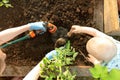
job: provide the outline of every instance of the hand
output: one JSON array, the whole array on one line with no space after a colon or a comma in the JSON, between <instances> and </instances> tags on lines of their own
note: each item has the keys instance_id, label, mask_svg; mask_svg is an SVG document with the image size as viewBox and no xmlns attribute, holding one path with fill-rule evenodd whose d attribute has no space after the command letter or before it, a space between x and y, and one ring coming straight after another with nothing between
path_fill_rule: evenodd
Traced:
<instances>
[{"instance_id":1,"label":"hand","mask_svg":"<svg viewBox=\"0 0 120 80\"><path fill-rule=\"evenodd\" d=\"M6 66L5 62L6 56L7 55L0 50L0 76L1 76Z\"/></svg>"},{"instance_id":2,"label":"hand","mask_svg":"<svg viewBox=\"0 0 120 80\"><path fill-rule=\"evenodd\" d=\"M96 64L100 64L102 62L98 60L93 56L89 54L88 53L89 58L88 56L88 60L94 64L95 65Z\"/></svg>"},{"instance_id":3,"label":"hand","mask_svg":"<svg viewBox=\"0 0 120 80\"><path fill-rule=\"evenodd\" d=\"M58 53L57 54L56 50L54 50L50 51L49 53L47 53L45 57L49 59L50 60L54 57L52 56L56 56Z\"/></svg>"},{"instance_id":4,"label":"hand","mask_svg":"<svg viewBox=\"0 0 120 80\"><path fill-rule=\"evenodd\" d=\"M30 30L41 30L42 32L43 33L47 31L46 27L44 26L44 22L36 22L32 23L27 24L30 26Z\"/></svg>"},{"instance_id":5,"label":"hand","mask_svg":"<svg viewBox=\"0 0 120 80\"><path fill-rule=\"evenodd\" d=\"M69 37L74 33L79 33L80 31L80 26L76 25L73 25L70 30L67 34Z\"/></svg>"}]
</instances>

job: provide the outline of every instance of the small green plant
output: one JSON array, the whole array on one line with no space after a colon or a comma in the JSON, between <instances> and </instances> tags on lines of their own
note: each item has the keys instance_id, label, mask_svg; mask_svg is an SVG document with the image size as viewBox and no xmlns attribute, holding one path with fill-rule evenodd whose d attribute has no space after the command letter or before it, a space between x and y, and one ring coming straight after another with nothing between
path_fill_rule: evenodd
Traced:
<instances>
[{"instance_id":1,"label":"small green plant","mask_svg":"<svg viewBox=\"0 0 120 80\"><path fill-rule=\"evenodd\" d=\"M1 0L0 3L0 7L3 6L8 7L6 8L10 7L14 7L10 4L9 5L9 0Z\"/></svg>"},{"instance_id":2,"label":"small green plant","mask_svg":"<svg viewBox=\"0 0 120 80\"><path fill-rule=\"evenodd\" d=\"M120 80L120 70L116 69L113 69L109 72L106 66L102 66L97 64L97 66L96 64L94 68L90 68L90 71L94 79L95 78L97 80Z\"/></svg>"},{"instance_id":3,"label":"small green plant","mask_svg":"<svg viewBox=\"0 0 120 80\"><path fill-rule=\"evenodd\" d=\"M58 48L54 49L57 51L58 55L54 56L53 54L53 59L51 60L46 59L48 58L44 58L43 61L44 65L40 65L40 66L42 69L40 72L40 76L43 78L45 78L45 80L51 80L55 79L60 80L74 80L76 75L75 74L74 72L73 74L69 71L69 67L67 65L73 64L73 61L75 61L75 59L78 53L76 52L75 51L72 47L71 49L70 42L69 40L68 43L64 46L66 47Z\"/></svg>"}]
</instances>

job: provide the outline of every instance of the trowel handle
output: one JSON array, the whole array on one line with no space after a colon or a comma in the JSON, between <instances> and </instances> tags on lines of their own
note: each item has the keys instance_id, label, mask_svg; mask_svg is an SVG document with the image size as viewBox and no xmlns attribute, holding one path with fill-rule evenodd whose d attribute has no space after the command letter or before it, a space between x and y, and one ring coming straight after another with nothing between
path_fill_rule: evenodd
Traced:
<instances>
[{"instance_id":1,"label":"trowel handle","mask_svg":"<svg viewBox=\"0 0 120 80\"><path fill-rule=\"evenodd\" d=\"M42 62L42 61L36 65L25 77L23 80L38 80L40 73L40 68L41 70L40 65Z\"/></svg>"}]
</instances>

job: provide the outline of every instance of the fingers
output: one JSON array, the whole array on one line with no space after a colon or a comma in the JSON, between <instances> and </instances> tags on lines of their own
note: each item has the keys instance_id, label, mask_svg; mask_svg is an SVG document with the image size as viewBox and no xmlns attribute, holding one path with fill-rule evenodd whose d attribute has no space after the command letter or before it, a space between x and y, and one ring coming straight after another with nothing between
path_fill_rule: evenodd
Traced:
<instances>
[{"instance_id":1,"label":"fingers","mask_svg":"<svg viewBox=\"0 0 120 80\"><path fill-rule=\"evenodd\" d=\"M54 57L52 56L56 56L58 53L57 54L56 50L54 50L50 51L49 53L47 53L45 57L49 59L50 60Z\"/></svg>"},{"instance_id":2,"label":"fingers","mask_svg":"<svg viewBox=\"0 0 120 80\"><path fill-rule=\"evenodd\" d=\"M7 55L0 50L0 74L1 76L6 66L5 62L6 56Z\"/></svg>"},{"instance_id":3,"label":"fingers","mask_svg":"<svg viewBox=\"0 0 120 80\"><path fill-rule=\"evenodd\" d=\"M43 25L46 23L42 22L35 22L27 24L30 26L30 30L40 30L44 32L46 32L46 27Z\"/></svg>"},{"instance_id":4,"label":"fingers","mask_svg":"<svg viewBox=\"0 0 120 80\"><path fill-rule=\"evenodd\" d=\"M5 60L0 59L0 76L1 76L5 69L6 65Z\"/></svg>"},{"instance_id":5,"label":"fingers","mask_svg":"<svg viewBox=\"0 0 120 80\"><path fill-rule=\"evenodd\" d=\"M70 31L66 34L70 37L71 36L73 32L72 31L76 29L73 27L71 27Z\"/></svg>"},{"instance_id":6,"label":"fingers","mask_svg":"<svg viewBox=\"0 0 120 80\"><path fill-rule=\"evenodd\" d=\"M89 54L88 53L89 58L88 56L88 60L94 64L100 64L100 61L98 60L93 56Z\"/></svg>"},{"instance_id":7,"label":"fingers","mask_svg":"<svg viewBox=\"0 0 120 80\"><path fill-rule=\"evenodd\" d=\"M73 25L70 30L67 34L68 37L71 37L71 35L78 32L80 27L81 26L75 25Z\"/></svg>"},{"instance_id":8,"label":"fingers","mask_svg":"<svg viewBox=\"0 0 120 80\"><path fill-rule=\"evenodd\" d=\"M3 60L3 62L6 58L6 54L4 52L3 53L1 49L0 52L0 60Z\"/></svg>"},{"instance_id":9,"label":"fingers","mask_svg":"<svg viewBox=\"0 0 120 80\"><path fill-rule=\"evenodd\" d=\"M5 61L1 60L3 61L0 60L0 76L1 76L5 69L6 65Z\"/></svg>"},{"instance_id":10,"label":"fingers","mask_svg":"<svg viewBox=\"0 0 120 80\"><path fill-rule=\"evenodd\" d=\"M96 36L101 35L101 32L96 29L95 29L91 27L81 26L77 25L73 25L67 35L68 35L70 38L73 33L75 34L78 33L76 34L80 33L89 34L87 35Z\"/></svg>"},{"instance_id":11,"label":"fingers","mask_svg":"<svg viewBox=\"0 0 120 80\"><path fill-rule=\"evenodd\" d=\"M90 62L93 62L96 58L89 54L87 55L89 56L88 59Z\"/></svg>"}]
</instances>

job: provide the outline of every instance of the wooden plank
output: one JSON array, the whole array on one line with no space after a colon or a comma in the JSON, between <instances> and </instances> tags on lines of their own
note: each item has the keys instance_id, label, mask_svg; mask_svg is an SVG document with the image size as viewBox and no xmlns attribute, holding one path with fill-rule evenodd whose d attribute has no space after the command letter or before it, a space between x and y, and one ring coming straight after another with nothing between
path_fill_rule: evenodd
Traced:
<instances>
[{"instance_id":1,"label":"wooden plank","mask_svg":"<svg viewBox=\"0 0 120 80\"><path fill-rule=\"evenodd\" d=\"M104 8L103 9L104 5L103 2L105 1L101 0L95 0L94 13L94 18L93 18L96 26L99 30L103 32L103 28L104 30L103 26L104 28L103 23L104 19L103 21L104 12L103 14Z\"/></svg>"},{"instance_id":2,"label":"wooden plank","mask_svg":"<svg viewBox=\"0 0 120 80\"><path fill-rule=\"evenodd\" d=\"M19 66L7 65L5 71L3 73L2 77L9 76L24 76L31 70L33 70L31 69L35 66Z\"/></svg>"},{"instance_id":3,"label":"wooden plank","mask_svg":"<svg viewBox=\"0 0 120 80\"><path fill-rule=\"evenodd\" d=\"M120 31L119 27L118 6L117 6L117 0L104 0L104 32L110 34L110 35L118 35L118 34L120 35L119 33L120 33L119 31ZM119 33L118 33L119 32Z\"/></svg>"},{"instance_id":4,"label":"wooden plank","mask_svg":"<svg viewBox=\"0 0 120 80\"><path fill-rule=\"evenodd\" d=\"M86 76L87 77L91 76L90 72L89 71L90 66L70 66L70 70L72 73L76 73L76 76L79 77Z\"/></svg>"},{"instance_id":5,"label":"wooden plank","mask_svg":"<svg viewBox=\"0 0 120 80\"><path fill-rule=\"evenodd\" d=\"M18 66L8 65L5 70L2 76L0 77L5 77L10 76L8 77L13 76L24 76L31 70L33 70L31 69L35 66ZM87 66L70 66L70 70L71 72L76 73L77 77L85 76L89 76L88 77L92 75L89 73L89 68L91 67Z\"/></svg>"}]
</instances>

